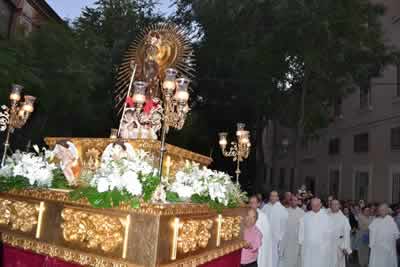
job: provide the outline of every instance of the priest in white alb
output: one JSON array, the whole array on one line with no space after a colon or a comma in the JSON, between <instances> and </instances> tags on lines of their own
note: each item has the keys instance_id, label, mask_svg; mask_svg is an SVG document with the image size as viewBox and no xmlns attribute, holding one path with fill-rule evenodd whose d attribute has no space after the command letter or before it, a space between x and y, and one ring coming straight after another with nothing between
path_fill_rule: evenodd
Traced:
<instances>
[{"instance_id":1,"label":"priest in white alb","mask_svg":"<svg viewBox=\"0 0 400 267\"><path fill-rule=\"evenodd\" d=\"M329 266L329 261L331 245L332 225L329 217L326 211L321 211L321 200L315 197L311 202L311 211L306 213L300 221L299 234L299 242L301 246L302 256L302 267L324 267Z\"/></svg>"},{"instance_id":2,"label":"priest in white alb","mask_svg":"<svg viewBox=\"0 0 400 267\"><path fill-rule=\"evenodd\" d=\"M281 243L287 227L288 213L286 209L279 201L279 196L276 191L272 191L270 194L269 202L263 207L262 211L266 213L268 219L271 226L272 238L272 267L278 267L280 260L283 251L281 247L282 245Z\"/></svg>"},{"instance_id":3,"label":"priest in white alb","mask_svg":"<svg viewBox=\"0 0 400 267\"><path fill-rule=\"evenodd\" d=\"M284 235L282 243L282 247L283 253L282 258L280 263L280 267L301 267L300 246L298 242L299 227L301 218L303 217L305 213L302 209L298 207L299 202L297 197L294 195L292 195L289 201L289 207L287 208L288 214L288 219L287 228Z\"/></svg>"},{"instance_id":4,"label":"priest in white alb","mask_svg":"<svg viewBox=\"0 0 400 267\"><path fill-rule=\"evenodd\" d=\"M250 207L257 210L258 216L257 223L256 221L256 226L263 236L262 241L262 245L258 251L257 264L258 267L272 267L272 257L271 232L270 225L268 219L266 215L260 208L262 203L262 199L256 196L252 196L249 200Z\"/></svg>"},{"instance_id":5,"label":"priest in white alb","mask_svg":"<svg viewBox=\"0 0 400 267\"><path fill-rule=\"evenodd\" d=\"M346 257L352 253L350 241L350 237L351 227L348 218L341 212L340 207L340 202L337 200L332 200L328 214L332 224L332 245L331 254L330 261L331 259L330 267L346 267Z\"/></svg>"},{"instance_id":6,"label":"priest in white alb","mask_svg":"<svg viewBox=\"0 0 400 267\"><path fill-rule=\"evenodd\" d=\"M371 250L369 263L369 267L398 267L397 258L396 245L396 241L399 237L399 231L396 224L393 218L389 215L389 207L385 204L381 204L378 209L378 215L369 226L370 233L369 238L370 243L369 244Z\"/></svg>"}]
</instances>

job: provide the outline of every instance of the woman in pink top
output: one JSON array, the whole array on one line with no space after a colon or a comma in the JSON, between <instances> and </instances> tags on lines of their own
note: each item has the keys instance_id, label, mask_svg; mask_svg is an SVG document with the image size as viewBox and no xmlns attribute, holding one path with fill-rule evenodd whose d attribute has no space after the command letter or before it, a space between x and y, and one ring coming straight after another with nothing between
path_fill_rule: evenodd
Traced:
<instances>
[{"instance_id":1,"label":"woman in pink top","mask_svg":"<svg viewBox=\"0 0 400 267\"><path fill-rule=\"evenodd\" d=\"M261 246L262 234L256 226L257 216L257 211L253 209L250 209L245 219L245 223L244 238L247 243L246 247L242 249L241 256L241 267L257 267L258 250Z\"/></svg>"}]
</instances>

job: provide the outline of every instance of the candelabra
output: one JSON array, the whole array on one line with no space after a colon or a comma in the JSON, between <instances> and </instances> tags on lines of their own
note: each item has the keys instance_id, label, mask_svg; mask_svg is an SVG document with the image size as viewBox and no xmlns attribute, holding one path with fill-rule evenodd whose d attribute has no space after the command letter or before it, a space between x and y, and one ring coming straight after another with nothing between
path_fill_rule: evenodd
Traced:
<instances>
[{"instance_id":1,"label":"candelabra","mask_svg":"<svg viewBox=\"0 0 400 267\"><path fill-rule=\"evenodd\" d=\"M12 87L11 92L9 97L10 101L10 107L4 106L6 105L1 106L0 117L0 131L6 131L6 136L4 144L4 149L2 158L1 163L2 168L5 164L6 157L9 149L10 143L10 138L15 129L22 128L26 123L34 109L34 103L36 99L35 97L27 95L24 96L23 102L21 102L21 94L23 87L19 85L14 84Z\"/></svg>"},{"instance_id":2,"label":"candelabra","mask_svg":"<svg viewBox=\"0 0 400 267\"><path fill-rule=\"evenodd\" d=\"M250 151L251 146L250 139L250 135L249 131L245 130L245 124L241 123L237 123L237 129L236 134L237 140L232 142L230 147L231 148L227 149L228 141L227 139L228 133L224 132L219 133L219 144L221 148L223 156L228 157L232 157L234 162L236 162L236 172L235 170L236 178L236 183L239 183L239 177L241 172L240 169L240 164L243 160L248 158Z\"/></svg>"},{"instance_id":3,"label":"candelabra","mask_svg":"<svg viewBox=\"0 0 400 267\"><path fill-rule=\"evenodd\" d=\"M168 68L165 72L164 78L160 84L162 95L162 100L160 103L163 108L159 110L162 112L161 146L160 150L159 173L160 177L162 175L163 161L166 150L165 142L167 133L171 127L180 130L184 125L187 115L190 110L188 103L189 95L188 88L190 80L184 77L177 78L178 71L172 68ZM143 108L146 100L146 89L147 83L142 81L135 81L134 85L133 104L134 102L136 116L134 117L141 118L140 114L143 112Z\"/></svg>"}]
</instances>

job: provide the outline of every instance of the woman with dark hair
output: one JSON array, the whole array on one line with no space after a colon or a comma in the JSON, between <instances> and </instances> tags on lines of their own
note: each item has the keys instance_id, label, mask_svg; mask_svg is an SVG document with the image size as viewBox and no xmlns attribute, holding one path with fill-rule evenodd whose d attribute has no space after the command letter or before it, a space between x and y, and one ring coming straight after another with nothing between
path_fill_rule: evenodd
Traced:
<instances>
[{"instance_id":1,"label":"woman with dark hair","mask_svg":"<svg viewBox=\"0 0 400 267\"><path fill-rule=\"evenodd\" d=\"M359 265L362 267L366 267L368 266L369 258L369 230L368 228L372 221L372 217L370 215L370 209L368 206L364 206L361 208L361 212L358 217L358 226L357 239L358 259Z\"/></svg>"}]
</instances>

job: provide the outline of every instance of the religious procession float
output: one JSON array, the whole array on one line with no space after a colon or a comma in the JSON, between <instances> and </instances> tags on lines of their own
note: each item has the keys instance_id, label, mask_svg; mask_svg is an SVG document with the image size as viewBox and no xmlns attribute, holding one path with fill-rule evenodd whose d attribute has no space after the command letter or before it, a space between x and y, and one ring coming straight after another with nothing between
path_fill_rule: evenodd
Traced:
<instances>
[{"instance_id":1,"label":"religious procession float","mask_svg":"<svg viewBox=\"0 0 400 267\"><path fill-rule=\"evenodd\" d=\"M223 258L234 253L239 254L244 244L242 237L242 223L246 209L243 204L245 196L229 175L208 168L213 159L166 143L166 137L170 128L181 129L190 110L189 105L190 79L194 78L194 64L193 51L184 31L171 24L157 24L145 30L129 48L119 69L116 85L116 106L121 116L119 128L113 130L110 138L65 138L49 137L45 139L48 148L34 147L35 152L20 152L8 153L10 137L14 129L23 127L33 110L35 97L27 96L21 101L21 86L13 85L10 97L11 107L3 106L0 115L0 127L6 134L5 149L0 172L0 227L2 242L6 246L84 266L197 266ZM221 137L220 144L226 154L234 155L238 163L249 154L249 133L241 125L237 130L238 141L230 151L226 151L226 134Z\"/></svg>"}]
</instances>

